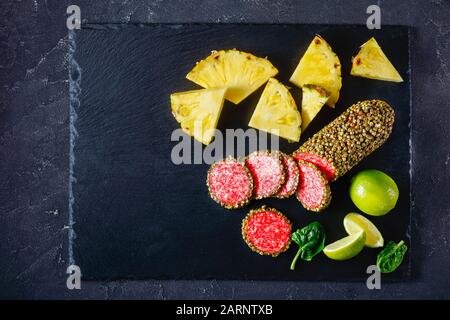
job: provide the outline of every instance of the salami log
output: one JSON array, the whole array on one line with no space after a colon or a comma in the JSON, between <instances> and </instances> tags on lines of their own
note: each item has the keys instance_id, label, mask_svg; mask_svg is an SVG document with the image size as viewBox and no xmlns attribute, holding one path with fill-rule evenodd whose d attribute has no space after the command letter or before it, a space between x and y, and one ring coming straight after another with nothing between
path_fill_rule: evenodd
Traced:
<instances>
[{"instance_id":1,"label":"salami log","mask_svg":"<svg viewBox=\"0 0 450 320\"><path fill-rule=\"evenodd\" d=\"M302 145L293 155L295 159L309 162L317 166L324 174L329 181L333 181L342 176L385 142L391 133L393 126L395 115L393 108L386 102L379 100L365 100L357 103L351 106L333 121L322 129Z\"/></svg>"}]
</instances>

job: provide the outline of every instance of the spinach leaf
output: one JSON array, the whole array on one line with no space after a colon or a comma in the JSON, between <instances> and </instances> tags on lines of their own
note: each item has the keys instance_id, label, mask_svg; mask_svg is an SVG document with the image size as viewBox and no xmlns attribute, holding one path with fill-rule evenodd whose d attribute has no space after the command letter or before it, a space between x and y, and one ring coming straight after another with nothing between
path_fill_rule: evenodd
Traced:
<instances>
[{"instance_id":1,"label":"spinach leaf","mask_svg":"<svg viewBox=\"0 0 450 320\"><path fill-rule=\"evenodd\" d=\"M385 248L378 254L376 264L381 273L389 273L395 271L400 265L408 248L407 247L403 240L396 244L395 242L391 241L387 244Z\"/></svg>"},{"instance_id":2,"label":"spinach leaf","mask_svg":"<svg viewBox=\"0 0 450 320\"><path fill-rule=\"evenodd\" d=\"M318 222L313 222L308 225L296 231L292 234L292 239L295 243L299 245L298 251L291 264L290 269L294 270L297 261L299 257L306 261L311 261L313 257L322 251L324 247L325 241L325 232L323 226Z\"/></svg>"}]
</instances>

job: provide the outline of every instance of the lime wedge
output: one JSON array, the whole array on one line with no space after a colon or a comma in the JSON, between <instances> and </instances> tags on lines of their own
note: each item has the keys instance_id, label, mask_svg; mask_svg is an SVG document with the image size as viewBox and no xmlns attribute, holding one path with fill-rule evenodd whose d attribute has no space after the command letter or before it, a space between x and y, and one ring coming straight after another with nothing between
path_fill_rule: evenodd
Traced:
<instances>
[{"instance_id":1,"label":"lime wedge","mask_svg":"<svg viewBox=\"0 0 450 320\"><path fill-rule=\"evenodd\" d=\"M384 247L384 240L380 232L374 224L369 220L363 216L359 214L355 213L350 213L345 216L344 221L344 227L347 233L350 235L360 232L361 230L365 231L366 235L365 246L372 248Z\"/></svg>"},{"instance_id":2,"label":"lime wedge","mask_svg":"<svg viewBox=\"0 0 450 320\"><path fill-rule=\"evenodd\" d=\"M348 236L326 246L323 251L325 255L334 260L346 260L352 258L361 252L364 246L366 237L364 231L359 231L358 233L352 234Z\"/></svg>"}]
</instances>

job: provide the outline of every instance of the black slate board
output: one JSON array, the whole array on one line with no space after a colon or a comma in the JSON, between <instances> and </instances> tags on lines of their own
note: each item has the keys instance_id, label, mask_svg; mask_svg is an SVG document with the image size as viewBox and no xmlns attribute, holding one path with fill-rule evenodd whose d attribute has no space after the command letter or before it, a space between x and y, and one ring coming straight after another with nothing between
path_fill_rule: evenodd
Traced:
<instances>
[{"instance_id":1,"label":"black slate board","mask_svg":"<svg viewBox=\"0 0 450 320\"><path fill-rule=\"evenodd\" d=\"M281 209L298 228L314 220L322 222L326 229L329 243L345 235L342 220L346 213L357 210L348 197L348 187L351 176L360 169L375 168L385 171L395 179L400 189L400 198L396 208L386 216L371 218L388 241L404 239L410 244L410 154L409 150L410 128L410 80L408 27L385 26L380 30L369 30L364 26L300 25L219 25L192 24L187 25L95 25L77 31L72 44L76 46L72 62L72 88L81 73L81 89L78 96L72 96L73 130L77 135L73 145L73 199L71 217L74 221L73 260L81 268L84 279L243 279L266 280L348 280L361 281L366 278L366 267L374 263L379 250L367 249L355 258L345 262L331 261L322 254L309 263L300 262L295 272L289 272L289 264L295 253L295 248L275 259L252 253L241 239L240 223L248 210L265 204ZM293 198L286 200L271 199L255 201L245 208L231 211L221 208L208 197L205 182L207 165L175 165L170 161L171 150L177 143L170 140L171 132L178 127L170 112L169 96L171 92L195 89L196 85L183 78L197 61L214 49L236 48L269 58L280 71L277 78L286 83L299 59L316 32L328 41L342 62L343 88L336 109L325 108L303 136L301 143L357 100L376 98L388 101L396 110L396 120L392 136L383 146L344 177L332 184L333 201L330 207L322 214L307 212ZM400 84L350 77L351 57L362 43L373 35L406 81ZM224 108L218 128L246 128L261 89L236 107L228 102ZM410 277L410 260L408 254L405 262L395 273L382 277L391 280L404 280ZM299 145L281 141L280 150L287 152L295 150ZM299 98L299 89L293 88L294 97ZM74 69L77 63L82 71Z\"/></svg>"}]
</instances>

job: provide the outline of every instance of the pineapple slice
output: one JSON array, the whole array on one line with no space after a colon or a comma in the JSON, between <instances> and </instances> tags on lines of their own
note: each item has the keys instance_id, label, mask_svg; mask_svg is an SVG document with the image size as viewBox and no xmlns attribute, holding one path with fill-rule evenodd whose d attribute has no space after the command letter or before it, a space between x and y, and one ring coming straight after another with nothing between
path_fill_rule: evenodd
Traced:
<instances>
[{"instance_id":1,"label":"pineapple slice","mask_svg":"<svg viewBox=\"0 0 450 320\"><path fill-rule=\"evenodd\" d=\"M205 88L211 88L224 87L228 89L225 98L235 104L239 103L265 83L271 77L276 75L279 71L266 59L257 57L251 54L233 49L229 50L213 51L211 55L201 61L187 74L186 78L191 81Z\"/></svg>"},{"instance_id":2,"label":"pineapple slice","mask_svg":"<svg viewBox=\"0 0 450 320\"><path fill-rule=\"evenodd\" d=\"M263 92L251 118L248 126L277 135L290 141L298 142L300 139L302 119L298 110L295 102L287 87L275 79L274 78L270 78Z\"/></svg>"},{"instance_id":3,"label":"pineapple slice","mask_svg":"<svg viewBox=\"0 0 450 320\"><path fill-rule=\"evenodd\" d=\"M220 88L216 89L205 89L174 93L170 95L171 103L172 113L177 121L179 122L183 131L198 141L206 145L210 143L213 137L223 105L226 92L226 88Z\"/></svg>"},{"instance_id":4,"label":"pineapple slice","mask_svg":"<svg viewBox=\"0 0 450 320\"><path fill-rule=\"evenodd\" d=\"M352 58L352 64L351 75L380 80L396 82L403 82L402 78L398 72L386 56L373 36L372 38L362 45L360 50L356 56Z\"/></svg>"},{"instance_id":5,"label":"pineapple slice","mask_svg":"<svg viewBox=\"0 0 450 320\"><path fill-rule=\"evenodd\" d=\"M315 117L324 105L328 100L330 96L324 88L314 85L304 85L302 88L302 104L301 111L302 123L302 127L301 129L303 133L310 123Z\"/></svg>"},{"instance_id":6,"label":"pineapple slice","mask_svg":"<svg viewBox=\"0 0 450 320\"><path fill-rule=\"evenodd\" d=\"M303 56L290 79L290 81L299 87L301 87L306 84L312 84L320 86L330 93L330 97L326 104L333 108L339 98L339 92L342 86L341 69L341 65L338 56L333 52L331 47L323 38L318 35L316 35Z\"/></svg>"}]
</instances>

